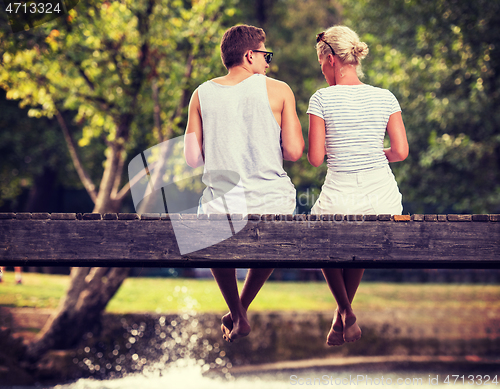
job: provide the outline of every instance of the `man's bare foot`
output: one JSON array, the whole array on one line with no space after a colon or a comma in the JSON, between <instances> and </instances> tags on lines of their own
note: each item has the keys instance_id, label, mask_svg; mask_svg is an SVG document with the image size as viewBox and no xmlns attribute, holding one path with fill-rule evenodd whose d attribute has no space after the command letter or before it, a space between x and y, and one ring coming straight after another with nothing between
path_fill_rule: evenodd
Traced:
<instances>
[{"instance_id":1,"label":"man's bare foot","mask_svg":"<svg viewBox=\"0 0 500 389\"><path fill-rule=\"evenodd\" d=\"M233 341L229 338L230 333L233 328L233 324L232 320L231 315L232 314L228 313L222 317L221 322L222 322L221 326L221 330L223 334L223 339L229 342Z\"/></svg>"},{"instance_id":2,"label":"man's bare foot","mask_svg":"<svg viewBox=\"0 0 500 389\"><path fill-rule=\"evenodd\" d=\"M223 337L226 341L231 342L239 338L247 336L250 332L251 328L246 316L246 313L240 316L237 321L233 319L230 312L222 317L221 329L223 333Z\"/></svg>"},{"instance_id":3,"label":"man's bare foot","mask_svg":"<svg viewBox=\"0 0 500 389\"><path fill-rule=\"evenodd\" d=\"M327 344L330 346L341 346L344 342L343 326L342 319L338 310L336 310L334 314L334 318L332 324L332 326L327 338Z\"/></svg>"},{"instance_id":4,"label":"man's bare foot","mask_svg":"<svg viewBox=\"0 0 500 389\"><path fill-rule=\"evenodd\" d=\"M346 310L340 314L341 316L343 324L343 336L345 342L353 342L361 338L361 330L356 322L356 317L352 310Z\"/></svg>"}]
</instances>

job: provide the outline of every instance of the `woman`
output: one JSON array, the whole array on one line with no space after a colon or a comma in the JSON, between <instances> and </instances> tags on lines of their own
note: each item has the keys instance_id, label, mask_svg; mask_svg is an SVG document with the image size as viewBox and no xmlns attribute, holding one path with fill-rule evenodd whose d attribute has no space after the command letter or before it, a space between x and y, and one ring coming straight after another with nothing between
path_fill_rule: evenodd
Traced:
<instances>
[{"instance_id":1,"label":"woman","mask_svg":"<svg viewBox=\"0 0 500 389\"><path fill-rule=\"evenodd\" d=\"M361 83L361 61L368 53L368 47L354 31L344 26L334 26L317 36L317 54L323 75L330 86L319 90L311 97L308 110L309 118L309 140L308 161L318 168L323 162L326 153L328 170L320 196L310 211L314 214L402 214L401 194L388 163L404 160L408 154L408 145L399 103L390 91ZM327 338L327 345L340 345L358 340L362 335L351 305L365 269L322 269L323 273L338 306L335 312L331 329ZM390 140L390 148L383 149L383 145L386 130Z\"/></svg>"}]
</instances>

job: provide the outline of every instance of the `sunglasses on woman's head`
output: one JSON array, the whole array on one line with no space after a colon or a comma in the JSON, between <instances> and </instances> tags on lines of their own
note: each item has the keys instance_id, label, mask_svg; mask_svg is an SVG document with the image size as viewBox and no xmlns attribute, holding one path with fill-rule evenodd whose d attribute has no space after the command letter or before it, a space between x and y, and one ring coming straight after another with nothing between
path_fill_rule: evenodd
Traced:
<instances>
[{"instance_id":1,"label":"sunglasses on woman's head","mask_svg":"<svg viewBox=\"0 0 500 389\"><path fill-rule=\"evenodd\" d=\"M257 52L264 53L264 58L267 64L270 64L272 60L273 54L273 52L264 51L258 50L252 50L253 52Z\"/></svg>"},{"instance_id":2,"label":"sunglasses on woman's head","mask_svg":"<svg viewBox=\"0 0 500 389\"><path fill-rule=\"evenodd\" d=\"M331 50L333 55L335 55L335 52L331 46L326 40L324 37L325 33L326 32L322 32L318 34L317 33L316 42L319 43L321 41L328 45L328 46Z\"/></svg>"}]
</instances>

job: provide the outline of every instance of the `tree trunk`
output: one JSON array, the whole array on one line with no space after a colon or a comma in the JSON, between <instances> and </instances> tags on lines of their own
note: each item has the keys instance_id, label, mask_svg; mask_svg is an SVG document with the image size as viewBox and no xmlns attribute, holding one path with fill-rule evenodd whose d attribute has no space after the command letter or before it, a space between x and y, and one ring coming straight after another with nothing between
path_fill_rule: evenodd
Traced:
<instances>
[{"instance_id":1,"label":"tree trunk","mask_svg":"<svg viewBox=\"0 0 500 389\"><path fill-rule=\"evenodd\" d=\"M101 183L95 204L93 212L100 213L111 212L118 213L121 203L113 200L112 195L119 168L122 164L121 163L123 148L115 143L106 149L107 159L105 163L105 167Z\"/></svg>"},{"instance_id":2,"label":"tree trunk","mask_svg":"<svg viewBox=\"0 0 500 389\"><path fill-rule=\"evenodd\" d=\"M37 338L28 348L28 358L33 361L37 360L47 351L53 349L66 349L75 346L84 334L100 322L103 311L129 273L130 268L73 268L71 272L71 283L66 296L62 299L58 309L46 324ZM134 117L137 104L137 97L148 77L147 64L149 57L149 44L146 38L140 48L139 62L132 72L132 82L130 87L124 86L132 100L128 111L120 115L116 120L116 129L115 140L111 141L106 151L106 160L103 174L97 195L88 176L83 170L74 147L74 143L61 115L57 115L65 136L70 152L81 179L95 203L94 212L102 213L109 212L119 212L123 196L117 196L120 181L124 163L124 144L129 140L130 126ZM155 5L155 0L148 0L146 9L136 15L138 19L138 29L141 36L145 38L149 34L151 16Z\"/></svg>"},{"instance_id":3,"label":"tree trunk","mask_svg":"<svg viewBox=\"0 0 500 389\"><path fill-rule=\"evenodd\" d=\"M95 328L96 323L100 322L101 316L108 302L114 295L129 273L130 268L73 268L71 274L71 285L65 297L61 302L57 311L46 323L39 336L28 348L28 358L33 361L37 360L47 351L53 349L67 349L73 347L81 340L83 335Z\"/></svg>"},{"instance_id":4,"label":"tree trunk","mask_svg":"<svg viewBox=\"0 0 500 389\"><path fill-rule=\"evenodd\" d=\"M61 301L57 311L51 316L38 336L29 346L27 355L29 360L36 361L47 351L53 349L67 349L73 347L82 339L83 335L96 328L96 324L100 323L103 311L110 300L127 277L130 272L130 268L71 268L71 282L66 295ZM116 201L112 196L116 185L117 175L121 174L123 163L123 148L120 142L112 142L109 147L106 154L105 168L97 196L94 211L99 213L110 212L118 212L122 201ZM121 140L128 139L129 122L126 116L116 128Z\"/></svg>"}]
</instances>

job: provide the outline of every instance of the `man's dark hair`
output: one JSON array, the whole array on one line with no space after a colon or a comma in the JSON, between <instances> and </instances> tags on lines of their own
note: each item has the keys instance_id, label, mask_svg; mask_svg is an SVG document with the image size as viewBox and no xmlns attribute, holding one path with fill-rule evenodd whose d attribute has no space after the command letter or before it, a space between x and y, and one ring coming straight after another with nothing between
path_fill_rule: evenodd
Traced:
<instances>
[{"instance_id":1,"label":"man's dark hair","mask_svg":"<svg viewBox=\"0 0 500 389\"><path fill-rule=\"evenodd\" d=\"M253 26L245 25L238 25L232 27L225 32L221 42L221 55L224 66L228 69L235 66L242 64L243 60L243 56L247 50L254 50L258 48L261 43L265 42L266 36L264 30Z\"/></svg>"}]
</instances>

